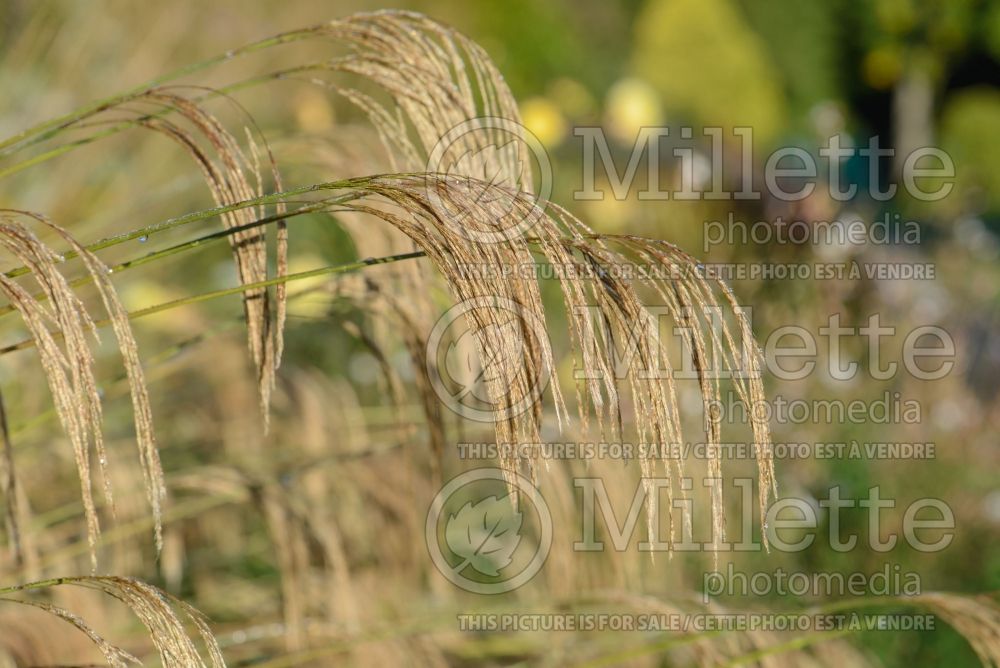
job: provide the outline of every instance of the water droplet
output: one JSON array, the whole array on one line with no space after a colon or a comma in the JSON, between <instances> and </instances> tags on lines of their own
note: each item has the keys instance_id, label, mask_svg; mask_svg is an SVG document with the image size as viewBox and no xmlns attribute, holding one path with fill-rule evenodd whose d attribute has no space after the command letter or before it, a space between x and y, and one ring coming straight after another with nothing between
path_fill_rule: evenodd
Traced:
<instances>
[{"instance_id":1,"label":"water droplet","mask_svg":"<svg viewBox=\"0 0 1000 668\"><path fill-rule=\"evenodd\" d=\"M138 241L141 243L145 243L148 239L148 235L143 235L138 237Z\"/></svg>"},{"instance_id":2,"label":"water droplet","mask_svg":"<svg viewBox=\"0 0 1000 668\"><path fill-rule=\"evenodd\" d=\"M115 270L111 267L107 267L107 272L108 274L112 274L114 271Z\"/></svg>"},{"instance_id":3,"label":"water droplet","mask_svg":"<svg viewBox=\"0 0 1000 668\"><path fill-rule=\"evenodd\" d=\"M60 254L56 256L56 261L60 263L62 263L66 261L66 259L65 255Z\"/></svg>"}]
</instances>

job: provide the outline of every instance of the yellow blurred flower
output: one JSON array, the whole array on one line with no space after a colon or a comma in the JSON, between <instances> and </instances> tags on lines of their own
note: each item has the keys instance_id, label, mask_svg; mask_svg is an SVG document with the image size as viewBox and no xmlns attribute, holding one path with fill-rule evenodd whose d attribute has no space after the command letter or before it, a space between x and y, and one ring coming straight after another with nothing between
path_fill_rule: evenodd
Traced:
<instances>
[{"instance_id":1,"label":"yellow blurred flower","mask_svg":"<svg viewBox=\"0 0 1000 668\"><path fill-rule=\"evenodd\" d=\"M626 78L615 83L608 92L606 103L606 126L611 133L625 141L633 141L642 127L660 125L663 121L663 111L659 96L650 84L643 80L635 78Z\"/></svg>"},{"instance_id":2,"label":"yellow blurred flower","mask_svg":"<svg viewBox=\"0 0 1000 668\"><path fill-rule=\"evenodd\" d=\"M524 126L535 135L542 144L548 146L555 146L561 142L567 130L567 123L559 108L548 99L540 97L535 97L522 102L520 110Z\"/></svg>"}]
</instances>

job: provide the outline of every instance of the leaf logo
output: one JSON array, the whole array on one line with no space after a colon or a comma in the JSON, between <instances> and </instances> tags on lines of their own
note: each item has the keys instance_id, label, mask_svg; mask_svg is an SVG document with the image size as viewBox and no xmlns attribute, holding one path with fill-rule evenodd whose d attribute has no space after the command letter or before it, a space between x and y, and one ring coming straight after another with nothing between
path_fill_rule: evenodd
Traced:
<instances>
[{"instance_id":1,"label":"leaf logo","mask_svg":"<svg viewBox=\"0 0 1000 668\"><path fill-rule=\"evenodd\" d=\"M471 177L483 182L482 191L476 201L487 203L498 196L495 187L518 190L521 184L522 163L519 157L517 140L513 139L504 145L488 144L478 150L468 150L456 159L446 172L449 177Z\"/></svg>"},{"instance_id":2,"label":"leaf logo","mask_svg":"<svg viewBox=\"0 0 1000 668\"><path fill-rule=\"evenodd\" d=\"M476 503L468 502L455 514L449 517L445 530L445 538L450 550L464 561L453 570L457 574L470 565L481 574L498 578L502 569L510 565L514 553L521 541L520 530L523 518L521 513L514 510L508 497L490 496Z\"/></svg>"},{"instance_id":3,"label":"leaf logo","mask_svg":"<svg viewBox=\"0 0 1000 668\"><path fill-rule=\"evenodd\" d=\"M458 156L448 169L446 173L454 188L461 188L465 197L474 202L477 208L490 211L497 216L506 216L513 207L516 194L520 189L520 172L522 164L518 156L517 139L502 145L488 144L477 150L471 149ZM472 224L475 220L469 206L465 203L448 206L449 216L464 225ZM467 178L475 179L469 182Z\"/></svg>"},{"instance_id":4,"label":"leaf logo","mask_svg":"<svg viewBox=\"0 0 1000 668\"><path fill-rule=\"evenodd\" d=\"M426 372L434 392L451 411L470 420L493 423L505 420L533 409L541 398L551 378L551 371L544 353L548 334L543 320L511 299L489 295L480 295L457 303L441 316L430 332L426 344Z\"/></svg>"},{"instance_id":5,"label":"leaf logo","mask_svg":"<svg viewBox=\"0 0 1000 668\"><path fill-rule=\"evenodd\" d=\"M476 243L505 243L523 234L541 219L552 191L552 166L544 147L532 132L516 121L500 117L485 116L466 120L447 131L429 151L426 169L427 174L443 175L448 182L445 188L437 178L428 179L427 195L429 203L437 210L445 213L444 221L456 233ZM492 222L471 214L470 208L484 208Z\"/></svg>"},{"instance_id":6,"label":"leaf logo","mask_svg":"<svg viewBox=\"0 0 1000 668\"><path fill-rule=\"evenodd\" d=\"M465 471L447 482L432 499L424 525L424 535L431 560L438 571L444 578L465 591L487 595L510 592L527 583L542 569L552 547L553 527L551 512L544 498L532 482L518 473L509 474L496 466ZM537 531L521 536L525 515L534 519L528 520ZM518 506L513 505L511 494L517 494Z\"/></svg>"},{"instance_id":7,"label":"leaf logo","mask_svg":"<svg viewBox=\"0 0 1000 668\"><path fill-rule=\"evenodd\" d=\"M455 341L450 344L445 356L445 366L450 378L460 386L453 399L461 402L468 394L483 403L494 403L487 391L487 383L492 381L509 387L520 370L521 360L524 354L524 338L518 319L513 319L501 324L491 323L477 330L468 329ZM476 353L475 340L477 336L480 341L487 342L487 359L480 361Z\"/></svg>"}]
</instances>

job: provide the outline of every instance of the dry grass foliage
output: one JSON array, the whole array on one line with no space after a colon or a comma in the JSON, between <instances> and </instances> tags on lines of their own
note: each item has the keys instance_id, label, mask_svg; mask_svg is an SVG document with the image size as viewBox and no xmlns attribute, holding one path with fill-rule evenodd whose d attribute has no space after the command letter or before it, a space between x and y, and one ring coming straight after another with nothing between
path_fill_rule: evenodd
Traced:
<instances>
[{"instance_id":1,"label":"dry grass foliage","mask_svg":"<svg viewBox=\"0 0 1000 668\"><path fill-rule=\"evenodd\" d=\"M3 600L40 608L70 623L91 639L111 666L117 668L140 662L134 656L108 642L74 613L44 602L8 597L13 592L67 585L95 590L124 603L146 628L164 666L181 666L193 668L220 668L226 664L204 617L189 605L145 583L132 578L103 576L83 576L62 578L5 588ZM196 628L207 649L207 663L190 637L177 610Z\"/></svg>"},{"instance_id":2,"label":"dry grass foliage","mask_svg":"<svg viewBox=\"0 0 1000 668\"><path fill-rule=\"evenodd\" d=\"M89 276L97 286L118 342L128 377L134 410L138 448L149 499L154 514L157 544L160 544L160 506L165 490L153 428L149 399L137 348L126 313L109 278L109 270L95 255L81 246L64 230L41 215L24 211L0 210L0 244L21 263L40 288L40 295L33 295L11 276L17 271L0 276L0 289L20 315L33 337L55 404L58 416L74 450L87 522L87 532L95 568L96 556L93 551L100 529L92 491L91 466L92 452L96 454L107 503L113 505L111 488L107 474L107 454L104 446L101 403L93 370L94 359L88 344L88 336L97 334L94 321L61 272L59 267L66 259L43 244L23 221L27 219L53 230L82 261ZM8 470L13 471L13 458L7 456Z\"/></svg>"},{"instance_id":3,"label":"dry grass foliage","mask_svg":"<svg viewBox=\"0 0 1000 668\"><path fill-rule=\"evenodd\" d=\"M954 628L968 641L984 666L993 667L1000 666L1000 605L993 596L962 596L953 594L936 592L921 595L914 598L913 603L928 609Z\"/></svg>"}]
</instances>

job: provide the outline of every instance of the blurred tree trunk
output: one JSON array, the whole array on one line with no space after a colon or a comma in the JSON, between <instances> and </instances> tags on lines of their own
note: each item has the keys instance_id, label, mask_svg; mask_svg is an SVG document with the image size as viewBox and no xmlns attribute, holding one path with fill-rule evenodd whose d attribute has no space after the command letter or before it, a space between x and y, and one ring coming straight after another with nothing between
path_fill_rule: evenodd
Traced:
<instances>
[{"instance_id":1,"label":"blurred tree trunk","mask_svg":"<svg viewBox=\"0 0 1000 668\"><path fill-rule=\"evenodd\" d=\"M933 145L934 140L933 121L934 93L932 80L925 69L911 64L896 84L893 93L892 111L894 136L893 141L895 152L893 159L893 175L898 183L907 156L916 149Z\"/></svg>"}]
</instances>

